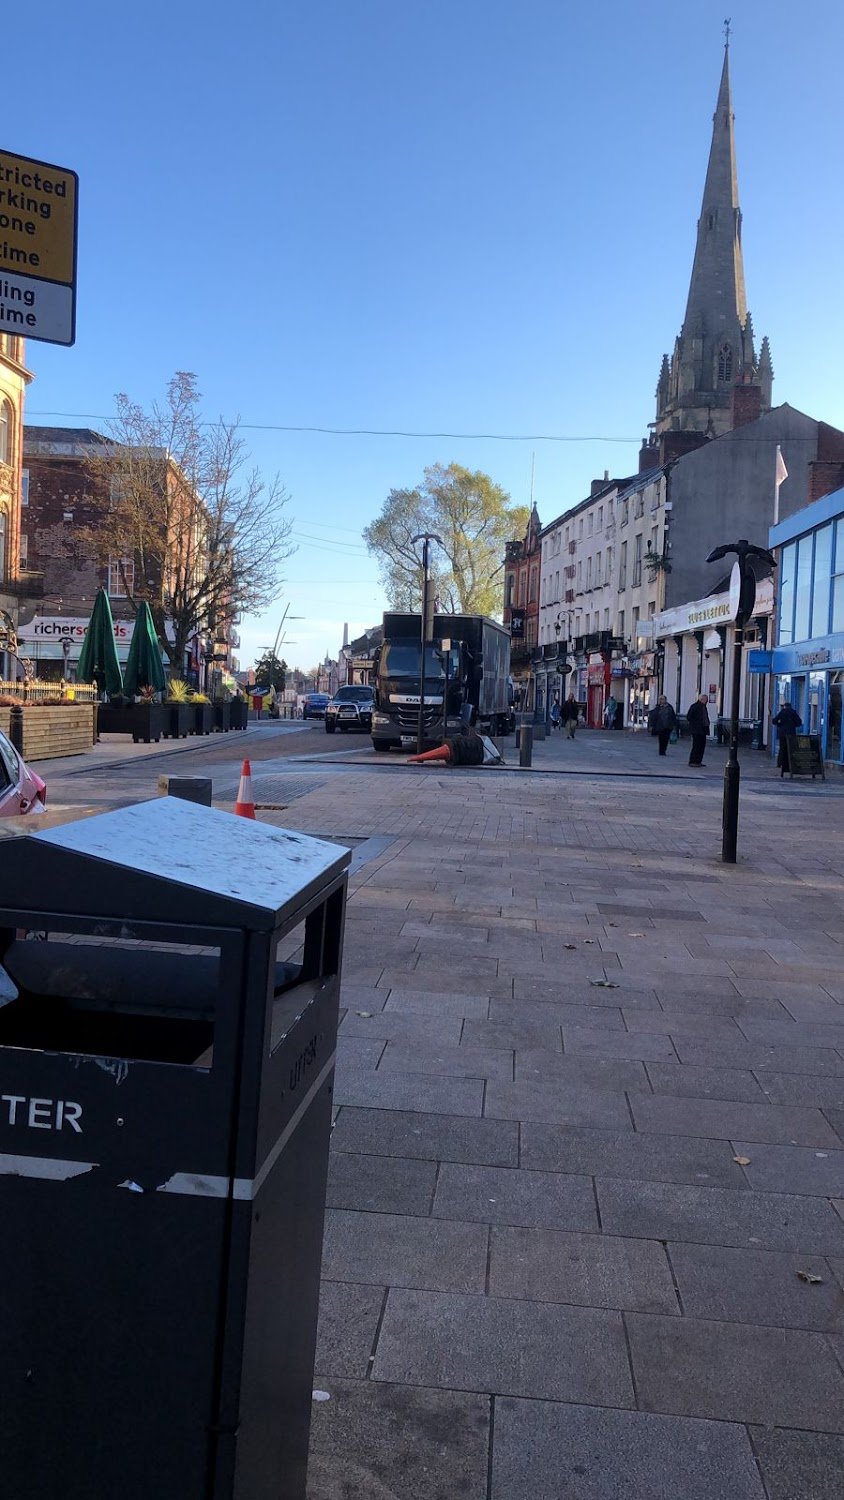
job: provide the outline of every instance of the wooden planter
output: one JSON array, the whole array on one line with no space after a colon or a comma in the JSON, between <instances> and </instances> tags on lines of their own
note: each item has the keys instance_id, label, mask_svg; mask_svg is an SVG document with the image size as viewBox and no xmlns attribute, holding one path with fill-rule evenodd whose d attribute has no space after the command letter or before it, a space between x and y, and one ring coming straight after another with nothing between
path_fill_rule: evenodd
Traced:
<instances>
[{"instance_id":1,"label":"wooden planter","mask_svg":"<svg viewBox=\"0 0 844 1500\"><path fill-rule=\"evenodd\" d=\"M194 732L194 723L195 705L181 702L177 703L165 703L162 706L165 712L165 727L163 733L165 738L183 738Z\"/></svg>"},{"instance_id":2,"label":"wooden planter","mask_svg":"<svg viewBox=\"0 0 844 1500\"><path fill-rule=\"evenodd\" d=\"M11 707L0 707L0 730L8 736L10 733Z\"/></svg>"},{"instance_id":3,"label":"wooden planter","mask_svg":"<svg viewBox=\"0 0 844 1500\"><path fill-rule=\"evenodd\" d=\"M230 712L230 728L233 730L246 730L248 719L248 705L245 699L239 700L234 698L228 705Z\"/></svg>"},{"instance_id":4,"label":"wooden planter","mask_svg":"<svg viewBox=\"0 0 844 1500\"><path fill-rule=\"evenodd\" d=\"M15 747L25 760L38 760L82 753L92 748L95 741L97 705L91 704L67 704L53 705L23 704L3 711L9 714L9 736Z\"/></svg>"},{"instance_id":5,"label":"wooden planter","mask_svg":"<svg viewBox=\"0 0 844 1500\"><path fill-rule=\"evenodd\" d=\"M213 712L214 726L215 731L228 732L232 726L231 721L231 712L232 704L229 702L217 702L212 705Z\"/></svg>"},{"instance_id":6,"label":"wooden planter","mask_svg":"<svg viewBox=\"0 0 844 1500\"><path fill-rule=\"evenodd\" d=\"M132 734L134 742L158 742L165 731L168 720L169 707L158 703L146 703L100 704L98 714L98 733Z\"/></svg>"},{"instance_id":7,"label":"wooden planter","mask_svg":"<svg viewBox=\"0 0 844 1500\"><path fill-rule=\"evenodd\" d=\"M210 734L215 727L215 707L210 703L195 703L191 706L194 717L192 732L200 736Z\"/></svg>"}]
</instances>

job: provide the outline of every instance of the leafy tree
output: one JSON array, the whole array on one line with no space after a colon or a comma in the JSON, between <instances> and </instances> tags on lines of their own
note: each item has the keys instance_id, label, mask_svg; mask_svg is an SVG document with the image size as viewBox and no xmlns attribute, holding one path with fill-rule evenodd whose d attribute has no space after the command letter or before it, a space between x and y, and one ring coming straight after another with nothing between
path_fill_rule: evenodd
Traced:
<instances>
[{"instance_id":1,"label":"leafy tree","mask_svg":"<svg viewBox=\"0 0 844 1500\"><path fill-rule=\"evenodd\" d=\"M89 541L102 557L116 558L127 598L135 610L144 598L149 602L158 636L176 676L181 674L189 639L197 632L217 633L242 612L260 612L278 597L283 580L280 567L295 549L290 542L292 522L283 514L288 497L277 476L267 483L257 469L247 469L248 457L236 422L203 421L195 375L178 371L169 382L164 403L154 402L148 411L119 393L110 438L90 463L94 503L100 508ZM173 622L165 634L165 620Z\"/></svg>"},{"instance_id":2,"label":"leafy tree","mask_svg":"<svg viewBox=\"0 0 844 1500\"><path fill-rule=\"evenodd\" d=\"M277 692L283 692L286 685L286 679L289 669L285 659L280 660L272 651L268 651L255 662L255 683L256 687L272 688Z\"/></svg>"},{"instance_id":3,"label":"leafy tree","mask_svg":"<svg viewBox=\"0 0 844 1500\"><path fill-rule=\"evenodd\" d=\"M486 474L454 464L425 468L422 484L412 490L391 490L378 517L362 532L368 549L378 560L382 580L391 608L414 610L421 609L422 583L422 543L412 539L425 532L439 536L443 547L433 544L429 550L429 574L433 591L444 611L490 615L500 613L503 594L501 571L505 542L525 534L529 516L528 506L511 506L509 495Z\"/></svg>"}]
</instances>

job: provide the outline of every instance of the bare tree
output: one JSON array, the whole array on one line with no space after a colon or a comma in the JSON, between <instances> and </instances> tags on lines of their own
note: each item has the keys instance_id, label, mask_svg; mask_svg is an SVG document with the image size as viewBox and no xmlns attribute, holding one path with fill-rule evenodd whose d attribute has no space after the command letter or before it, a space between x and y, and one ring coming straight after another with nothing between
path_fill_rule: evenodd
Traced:
<instances>
[{"instance_id":1,"label":"bare tree","mask_svg":"<svg viewBox=\"0 0 844 1500\"><path fill-rule=\"evenodd\" d=\"M267 482L257 469L250 469L238 422L203 422L195 375L178 371L169 382L165 401L146 410L123 393L116 396L117 416L111 427L111 441L90 462L94 495L101 509L91 535L99 553L117 562L127 598L135 610L144 598L150 603L157 634L175 675L181 674L189 641L196 632L214 634L243 612L260 612L278 597L283 582L282 565L295 549L290 540L292 523L284 513L289 498L278 477Z\"/></svg>"}]
</instances>

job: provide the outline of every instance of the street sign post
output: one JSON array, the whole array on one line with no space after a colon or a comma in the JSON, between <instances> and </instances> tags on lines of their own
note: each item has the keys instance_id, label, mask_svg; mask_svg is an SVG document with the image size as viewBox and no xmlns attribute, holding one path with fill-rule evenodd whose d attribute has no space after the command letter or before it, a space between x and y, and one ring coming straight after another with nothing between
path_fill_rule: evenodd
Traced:
<instances>
[{"instance_id":1,"label":"street sign post","mask_svg":"<svg viewBox=\"0 0 844 1500\"><path fill-rule=\"evenodd\" d=\"M0 150L0 334L69 346L75 342L75 309L78 207L78 176L68 169Z\"/></svg>"}]
</instances>

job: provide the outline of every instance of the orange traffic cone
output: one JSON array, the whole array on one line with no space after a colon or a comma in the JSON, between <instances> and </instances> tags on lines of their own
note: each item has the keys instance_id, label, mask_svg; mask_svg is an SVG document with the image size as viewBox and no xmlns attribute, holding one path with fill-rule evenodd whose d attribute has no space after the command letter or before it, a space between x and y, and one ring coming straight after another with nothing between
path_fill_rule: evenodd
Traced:
<instances>
[{"instance_id":1,"label":"orange traffic cone","mask_svg":"<svg viewBox=\"0 0 844 1500\"><path fill-rule=\"evenodd\" d=\"M235 815L255 820L255 806L251 786L251 766L248 758L243 761L238 794L234 810Z\"/></svg>"}]
</instances>

